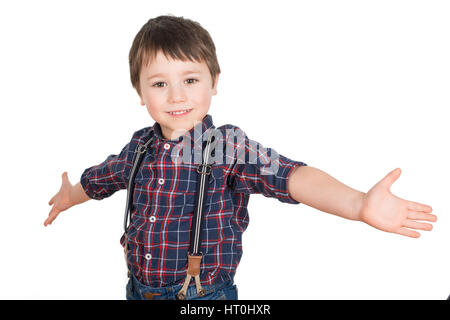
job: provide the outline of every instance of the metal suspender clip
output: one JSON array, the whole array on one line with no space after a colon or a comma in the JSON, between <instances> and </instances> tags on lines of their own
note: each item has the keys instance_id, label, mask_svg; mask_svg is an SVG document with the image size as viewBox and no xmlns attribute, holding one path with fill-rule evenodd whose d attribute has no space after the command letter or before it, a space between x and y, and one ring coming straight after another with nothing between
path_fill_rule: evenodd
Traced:
<instances>
[{"instance_id":1,"label":"metal suspender clip","mask_svg":"<svg viewBox=\"0 0 450 320\"><path fill-rule=\"evenodd\" d=\"M136 147L136 152L140 154L144 153L146 151L147 147L144 143L144 145L138 144L137 149Z\"/></svg>"},{"instance_id":2,"label":"metal suspender clip","mask_svg":"<svg viewBox=\"0 0 450 320\"><path fill-rule=\"evenodd\" d=\"M212 166L208 164L201 164L197 167L197 171L199 174L203 174L210 175L212 170Z\"/></svg>"}]
</instances>

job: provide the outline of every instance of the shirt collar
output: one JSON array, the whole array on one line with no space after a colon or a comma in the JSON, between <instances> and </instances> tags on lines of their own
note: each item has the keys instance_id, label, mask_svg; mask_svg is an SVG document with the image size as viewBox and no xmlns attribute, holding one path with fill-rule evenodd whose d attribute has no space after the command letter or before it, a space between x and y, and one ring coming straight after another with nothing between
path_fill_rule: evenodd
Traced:
<instances>
[{"instance_id":1,"label":"shirt collar","mask_svg":"<svg viewBox=\"0 0 450 320\"><path fill-rule=\"evenodd\" d=\"M170 142L175 143L179 143L183 141L183 137L186 137L190 143L194 143L195 144L198 140L202 139L204 133L210 128L214 128L213 120L211 115L206 114L202 121L195 124L193 128L192 128L183 135L182 135L176 139L172 140L166 139L162 134L161 128L159 123L155 122L153 127L155 142L160 142L165 143Z\"/></svg>"}]
</instances>

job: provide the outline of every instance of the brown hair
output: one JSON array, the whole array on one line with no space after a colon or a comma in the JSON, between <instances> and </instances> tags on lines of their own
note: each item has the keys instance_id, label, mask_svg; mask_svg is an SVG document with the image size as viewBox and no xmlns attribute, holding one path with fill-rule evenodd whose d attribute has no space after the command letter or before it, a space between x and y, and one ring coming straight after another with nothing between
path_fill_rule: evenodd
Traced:
<instances>
[{"instance_id":1,"label":"brown hair","mask_svg":"<svg viewBox=\"0 0 450 320\"><path fill-rule=\"evenodd\" d=\"M155 58L158 51L161 50L165 56L184 61L206 62L212 78L212 86L214 87L216 75L221 73L216 54L215 46L208 32L197 22L182 17L178 17L171 15L163 15L151 19L144 25L135 37L129 53L130 76L132 84L140 96L140 75L141 69Z\"/></svg>"}]
</instances>

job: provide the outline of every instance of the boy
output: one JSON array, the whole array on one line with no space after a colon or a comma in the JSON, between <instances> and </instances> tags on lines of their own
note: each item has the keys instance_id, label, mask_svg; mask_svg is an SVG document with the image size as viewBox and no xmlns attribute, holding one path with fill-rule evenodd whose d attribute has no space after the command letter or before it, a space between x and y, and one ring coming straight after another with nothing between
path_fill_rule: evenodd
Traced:
<instances>
[{"instance_id":1,"label":"boy","mask_svg":"<svg viewBox=\"0 0 450 320\"><path fill-rule=\"evenodd\" d=\"M303 203L319 210L353 220L358 220L384 231L416 238L421 234L411 229L432 230L432 224L417 221L437 221L430 206L398 198L390 192L390 186L400 177L400 169L395 169L365 193L350 188L320 170L278 154L272 149L266 149L248 138L238 127L229 124L216 128L208 112L212 96L216 94L220 70L213 43L208 32L197 23L182 17L160 16L148 21L136 35L129 54L131 81L141 100L141 105L146 107L155 124L135 132L130 141L118 155L111 155L103 162L84 171L78 183L72 187L64 171L60 190L48 203L53 206L44 225L51 224L60 212L91 199L99 200L108 197L118 190L127 188L137 146L150 141L136 174L130 222L126 239L122 236L121 243L127 250L127 263L130 278L127 287L127 299L237 299L237 290L233 279L242 254L241 237L248 224L247 206L250 194L258 193L292 204ZM214 135L213 158L206 190L201 230L202 240L200 244L201 264L193 271L188 251L199 176L197 169L199 161L194 159L210 135ZM196 282L191 284L185 272L196 275Z\"/></svg>"}]
</instances>

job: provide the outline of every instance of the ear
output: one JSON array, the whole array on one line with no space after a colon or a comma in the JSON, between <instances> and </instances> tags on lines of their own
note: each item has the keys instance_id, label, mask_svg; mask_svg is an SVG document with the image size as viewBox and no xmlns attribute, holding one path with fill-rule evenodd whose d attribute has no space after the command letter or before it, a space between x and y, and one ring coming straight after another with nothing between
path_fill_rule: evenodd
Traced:
<instances>
[{"instance_id":1,"label":"ear","mask_svg":"<svg viewBox=\"0 0 450 320\"><path fill-rule=\"evenodd\" d=\"M140 101L140 103L143 107L144 106L146 105L143 99L141 94L138 93Z\"/></svg>"},{"instance_id":2,"label":"ear","mask_svg":"<svg viewBox=\"0 0 450 320\"><path fill-rule=\"evenodd\" d=\"M214 87L213 88L212 87L213 93L212 95L216 95L217 93L217 87L219 78L219 74L216 74Z\"/></svg>"}]
</instances>

